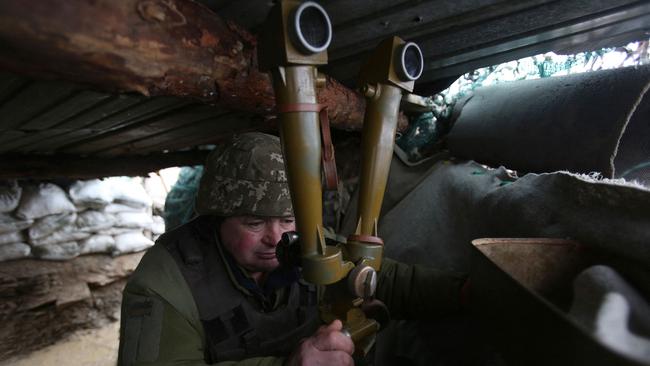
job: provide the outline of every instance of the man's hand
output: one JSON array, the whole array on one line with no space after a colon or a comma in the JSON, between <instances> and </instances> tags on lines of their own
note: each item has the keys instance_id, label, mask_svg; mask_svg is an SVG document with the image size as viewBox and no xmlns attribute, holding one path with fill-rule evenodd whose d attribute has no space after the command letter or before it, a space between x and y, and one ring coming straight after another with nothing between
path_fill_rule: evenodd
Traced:
<instances>
[{"instance_id":1,"label":"man's hand","mask_svg":"<svg viewBox=\"0 0 650 366\"><path fill-rule=\"evenodd\" d=\"M344 366L353 365L354 363L351 356L354 351L354 344L351 338L341 333L342 325L341 320L336 320L329 325L320 327L314 335L302 341L298 348L291 354L286 365L293 366L341 365Z\"/></svg>"}]
</instances>

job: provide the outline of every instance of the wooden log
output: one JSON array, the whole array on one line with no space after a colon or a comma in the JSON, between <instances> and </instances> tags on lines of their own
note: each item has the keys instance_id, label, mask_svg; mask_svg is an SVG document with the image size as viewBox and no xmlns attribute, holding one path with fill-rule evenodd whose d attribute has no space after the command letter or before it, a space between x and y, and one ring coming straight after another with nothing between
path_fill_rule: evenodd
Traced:
<instances>
[{"instance_id":1,"label":"wooden log","mask_svg":"<svg viewBox=\"0 0 650 366\"><path fill-rule=\"evenodd\" d=\"M38 0L30 1L9 0L0 2L0 68L14 72L38 77L59 78L88 84L96 88L116 92L138 92L148 96L161 95L189 97L234 110L241 110L263 115L272 115L275 107L274 96L269 77L258 70L256 57L257 49L256 38L243 28L231 22L224 21L204 6L189 0ZM363 97L329 77L319 101L329 106L332 127L352 130L361 128L365 103ZM400 127L406 126L403 117Z\"/></svg>"},{"instance_id":2,"label":"wooden log","mask_svg":"<svg viewBox=\"0 0 650 366\"><path fill-rule=\"evenodd\" d=\"M204 163L209 151L198 150L194 151L169 153L116 158L101 158L91 157L83 158L71 155L53 155L49 156L33 155L0 155L0 179L9 179L27 177L34 179L50 179L55 178L78 179L87 179L121 175L134 176L147 176L149 172L156 171L167 167L180 166L200 165Z\"/></svg>"}]
</instances>

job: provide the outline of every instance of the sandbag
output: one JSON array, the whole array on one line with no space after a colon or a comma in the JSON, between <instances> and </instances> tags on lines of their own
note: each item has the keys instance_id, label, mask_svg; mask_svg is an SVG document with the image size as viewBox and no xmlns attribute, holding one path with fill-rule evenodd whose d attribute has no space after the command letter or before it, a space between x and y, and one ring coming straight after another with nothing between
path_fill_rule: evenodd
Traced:
<instances>
[{"instance_id":1,"label":"sandbag","mask_svg":"<svg viewBox=\"0 0 650 366\"><path fill-rule=\"evenodd\" d=\"M457 117L448 136L448 147L453 156L471 159L493 166L503 166L520 171L541 173L565 170L578 173L600 172L604 177L642 178L641 172L650 170L650 164L646 164L645 168L634 168L650 160L650 125L647 121L650 108L650 66L645 65L564 76L511 82L476 89L473 94L458 103L454 112ZM636 174L626 173L631 169L636 169Z\"/></svg>"},{"instance_id":2,"label":"sandbag","mask_svg":"<svg viewBox=\"0 0 650 366\"><path fill-rule=\"evenodd\" d=\"M131 232L115 236L115 249L112 254L116 255L140 251L148 248L153 246L154 242L147 238L143 235L142 231L133 231Z\"/></svg>"},{"instance_id":3,"label":"sandbag","mask_svg":"<svg viewBox=\"0 0 650 366\"><path fill-rule=\"evenodd\" d=\"M37 185L29 185L24 187L21 199L18 208L16 209L15 216L22 219L35 219L50 215L54 215L63 213L76 212L75 206L68 198L65 192L59 187L50 183L42 183Z\"/></svg>"},{"instance_id":4,"label":"sandbag","mask_svg":"<svg viewBox=\"0 0 650 366\"><path fill-rule=\"evenodd\" d=\"M620 275L612 268L600 264L589 268L581 273L574 281L574 296L569 315L587 331L593 334L596 339L622 354L643 364L650 364L650 306L636 290Z\"/></svg>"},{"instance_id":5,"label":"sandbag","mask_svg":"<svg viewBox=\"0 0 650 366\"><path fill-rule=\"evenodd\" d=\"M102 211L106 213L113 214L121 212L146 212L148 208L144 207L134 207L122 204L116 203L112 203L108 205L102 210Z\"/></svg>"},{"instance_id":6,"label":"sandbag","mask_svg":"<svg viewBox=\"0 0 650 366\"><path fill-rule=\"evenodd\" d=\"M115 225L118 227L129 228L133 228L150 229L153 224L152 216L150 214L143 212L121 212L116 214L115 215Z\"/></svg>"},{"instance_id":7,"label":"sandbag","mask_svg":"<svg viewBox=\"0 0 650 366\"><path fill-rule=\"evenodd\" d=\"M112 227L115 225L116 221L115 216L107 213L95 210L88 210L77 214L76 227L81 231L90 232L94 232Z\"/></svg>"},{"instance_id":8,"label":"sandbag","mask_svg":"<svg viewBox=\"0 0 650 366\"><path fill-rule=\"evenodd\" d=\"M80 242L80 254L95 253L110 253L114 251L115 245L115 240L112 236L108 235L94 235Z\"/></svg>"},{"instance_id":9,"label":"sandbag","mask_svg":"<svg viewBox=\"0 0 650 366\"><path fill-rule=\"evenodd\" d=\"M10 215L5 213L0 213L0 234L22 230L27 228L32 225L34 221L30 219L17 219Z\"/></svg>"},{"instance_id":10,"label":"sandbag","mask_svg":"<svg viewBox=\"0 0 650 366\"><path fill-rule=\"evenodd\" d=\"M156 215L152 217L153 222L151 227L151 231L155 236L163 234L165 231L165 224L164 219L160 216Z\"/></svg>"},{"instance_id":11,"label":"sandbag","mask_svg":"<svg viewBox=\"0 0 650 366\"><path fill-rule=\"evenodd\" d=\"M24 235L22 231L12 231L14 232L9 232L1 234L0 235L0 245L15 243L21 242L25 242L25 238Z\"/></svg>"},{"instance_id":12,"label":"sandbag","mask_svg":"<svg viewBox=\"0 0 650 366\"><path fill-rule=\"evenodd\" d=\"M107 235L114 236L127 233L132 232L135 230L131 228L129 228L110 227L112 228L109 228L97 231L96 234L103 235Z\"/></svg>"},{"instance_id":13,"label":"sandbag","mask_svg":"<svg viewBox=\"0 0 650 366\"><path fill-rule=\"evenodd\" d=\"M30 246L24 243L10 243L12 244L0 245L0 262L9 260L25 258L30 257L31 251Z\"/></svg>"},{"instance_id":14,"label":"sandbag","mask_svg":"<svg viewBox=\"0 0 650 366\"><path fill-rule=\"evenodd\" d=\"M101 209L113 201L113 194L109 182L97 179L86 181L77 181L70 187L69 192L71 198L75 205L81 207L97 209Z\"/></svg>"},{"instance_id":15,"label":"sandbag","mask_svg":"<svg viewBox=\"0 0 650 366\"><path fill-rule=\"evenodd\" d=\"M85 239L91 236L93 234L89 232L79 231L74 225L68 225L70 226L65 226L43 237L35 239L30 239L29 241L32 246L40 246L60 243L73 241L77 241Z\"/></svg>"},{"instance_id":16,"label":"sandbag","mask_svg":"<svg viewBox=\"0 0 650 366\"><path fill-rule=\"evenodd\" d=\"M150 173L148 177L144 179L144 188L147 193L152 199L154 209L162 211L164 209L165 201L168 192L162 177L154 173Z\"/></svg>"},{"instance_id":17,"label":"sandbag","mask_svg":"<svg viewBox=\"0 0 650 366\"><path fill-rule=\"evenodd\" d=\"M16 180L11 180L7 181L0 181L0 213L5 213L13 211L19 204L22 192L22 188L18 184Z\"/></svg>"},{"instance_id":18,"label":"sandbag","mask_svg":"<svg viewBox=\"0 0 650 366\"><path fill-rule=\"evenodd\" d=\"M74 225L77 215L73 212L71 213L64 213L46 216L39 219L28 229L28 233L30 240L42 238L68 225Z\"/></svg>"},{"instance_id":19,"label":"sandbag","mask_svg":"<svg viewBox=\"0 0 650 366\"><path fill-rule=\"evenodd\" d=\"M113 195L113 202L122 204L138 208L141 207L152 207L152 201L142 185L132 178L126 177L112 177L105 180L110 184Z\"/></svg>"},{"instance_id":20,"label":"sandbag","mask_svg":"<svg viewBox=\"0 0 650 366\"><path fill-rule=\"evenodd\" d=\"M51 244L34 247L34 256L41 259L50 260L56 260L58 261L71 259L77 257L80 253L80 248L77 242L72 241L63 243Z\"/></svg>"}]
</instances>

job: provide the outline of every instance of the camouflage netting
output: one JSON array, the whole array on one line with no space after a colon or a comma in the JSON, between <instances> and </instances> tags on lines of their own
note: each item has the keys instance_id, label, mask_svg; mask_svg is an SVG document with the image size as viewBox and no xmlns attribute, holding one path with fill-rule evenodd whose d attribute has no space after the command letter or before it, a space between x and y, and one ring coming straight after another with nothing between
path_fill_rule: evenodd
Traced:
<instances>
[{"instance_id":1,"label":"camouflage netting","mask_svg":"<svg viewBox=\"0 0 650 366\"><path fill-rule=\"evenodd\" d=\"M165 227L169 230L189 221L196 216L195 209L195 202L198 189L199 183L203 174L203 166L195 166L193 167L182 167L179 173L178 179L171 189L165 200L164 211L163 215L165 222Z\"/></svg>"}]
</instances>

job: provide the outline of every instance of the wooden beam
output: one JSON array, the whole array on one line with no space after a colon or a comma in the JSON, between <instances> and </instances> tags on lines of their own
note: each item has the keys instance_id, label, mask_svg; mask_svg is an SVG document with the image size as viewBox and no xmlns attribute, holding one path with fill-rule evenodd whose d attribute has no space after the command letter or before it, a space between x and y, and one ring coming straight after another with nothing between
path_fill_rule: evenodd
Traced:
<instances>
[{"instance_id":1,"label":"wooden beam","mask_svg":"<svg viewBox=\"0 0 650 366\"><path fill-rule=\"evenodd\" d=\"M59 78L87 84L99 89L115 92L138 92L148 96L161 95L188 97L233 110L245 111L263 115L273 115L275 104L273 91L269 77L257 69L257 39L240 26L223 20L204 6L189 0L35 0L31 1L8 0L0 2L0 68L34 77ZM361 129L366 102L361 95L329 77L319 100L329 107L332 127L351 130ZM407 121L402 117L400 127L405 127Z\"/></svg>"},{"instance_id":2,"label":"wooden beam","mask_svg":"<svg viewBox=\"0 0 650 366\"><path fill-rule=\"evenodd\" d=\"M199 165L204 163L209 151L201 150L194 151L144 155L136 155L128 157L112 158L82 158L70 155L54 155L50 156L34 155L0 155L0 179L16 179L20 178L39 179L65 178L70 179L84 179L99 178L111 176L145 176L150 172L156 171L167 167Z\"/></svg>"}]
</instances>

